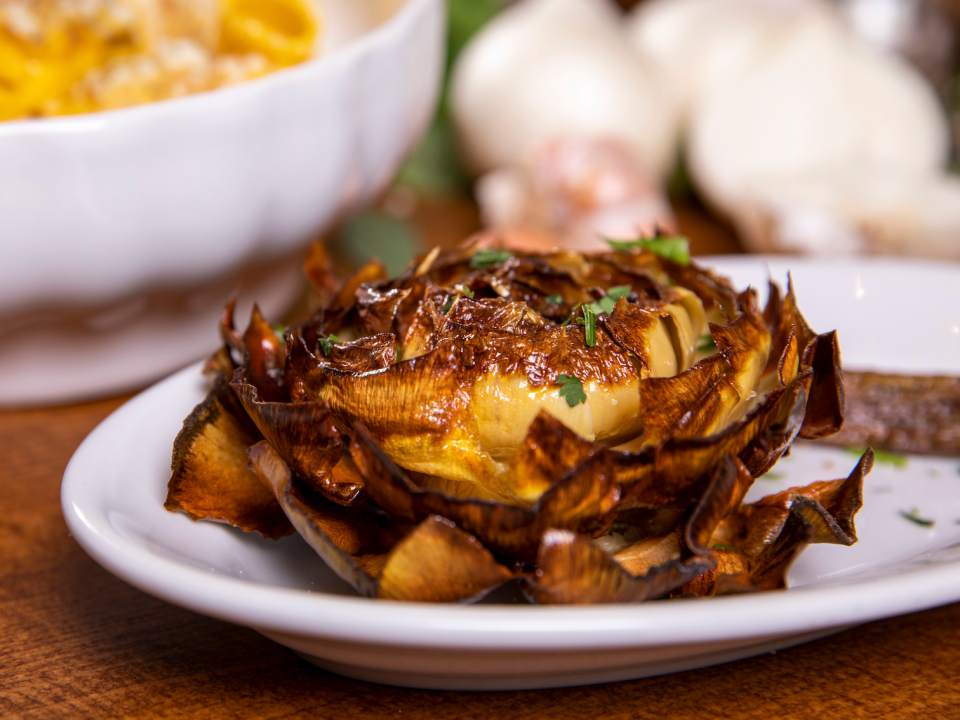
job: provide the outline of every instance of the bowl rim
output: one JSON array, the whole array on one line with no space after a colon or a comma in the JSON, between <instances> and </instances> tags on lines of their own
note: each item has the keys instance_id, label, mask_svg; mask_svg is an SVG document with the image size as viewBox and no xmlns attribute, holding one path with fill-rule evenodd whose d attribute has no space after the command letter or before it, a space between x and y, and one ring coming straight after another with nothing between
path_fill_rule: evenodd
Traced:
<instances>
[{"instance_id":1,"label":"bowl rim","mask_svg":"<svg viewBox=\"0 0 960 720\"><path fill-rule=\"evenodd\" d=\"M342 65L356 63L359 58L382 46L391 44L422 13L428 12L434 6L442 13L443 5L442 0L401 0L400 5L384 20L332 52L319 55L292 66L281 68L266 75L232 85L173 98L169 98L130 106L73 115L0 121L0 141L10 137L83 133L110 129L117 126L138 122L146 118L178 113L184 109L203 110L206 105L223 104L251 98L270 92L272 88L297 84L308 78L335 73Z\"/></svg>"}]
</instances>

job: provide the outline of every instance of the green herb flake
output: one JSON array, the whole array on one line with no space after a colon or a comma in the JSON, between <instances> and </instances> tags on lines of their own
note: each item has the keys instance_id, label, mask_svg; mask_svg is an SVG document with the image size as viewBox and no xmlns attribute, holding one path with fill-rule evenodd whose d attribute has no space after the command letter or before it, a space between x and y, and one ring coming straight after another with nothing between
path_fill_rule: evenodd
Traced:
<instances>
[{"instance_id":1,"label":"green herb flake","mask_svg":"<svg viewBox=\"0 0 960 720\"><path fill-rule=\"evenodd\" d=\"M718 347L710 333L705 333L699 338L696 350L702 352L709 352L716 351Z\"/></svg>"},{"instance_id":2,"label":"green herb flake","mask_svg":"<svg viewBox=\"0 0 960 720\"><path fill-rule=\"evenodd\" d=\"M606 293L606 297L614 301L614 303L622 297L628 296L632 291L632 287L628 285L621 286L615 286L609 289Z\"/></svg>"},{"instance_id":3,"label":"green herb flake","mask_svg":"<svg viewBox=\"0 0 960 720\"><path fill-rule=\"evenodd\" d=\"M318 341L322 349L325 356L329 357L331 354L333 346L339 342L337 337L332 334L325 338L321 336Z\"/></svg>"},{"instance_id":4,"label":"green herb flake","mask_svg":"<svg viewBox=\"0 0 960 720\"><path fill-rule=\"evenodd\" d=\"M550 304L557 305L563 304L563 297L558 294L554 294L546 296L545 301Z\"/></svg>"},{"instance_id":5,"label":"green herb flake","mask_svg":"<svg viewBox=\"0 0 960 720\"><path fill-rule=\"evenodd\" d=\"M935 520L928 519L920 517L918 508L914 508L908 512L901 509L899 512L900 516L909 521L923 527L933 527L935 524Z\"/></svg>"},{"instance_id":6,"label":"green herb flake","mask_svg":"<svg viewBox=\"0 0 960 720\"><path fill-rule=\"evenodd\" d=\"M513 253L501 248L491 248L480 250L473 255L469 266L473 269L479 269L486 268L495 264L503 262L514 257Z\"/></svg>"},{"instance_id":7,"label":"green herb flake","mask_svg":"<svg viewBox=\"0 0 960 720\"><path fill-rule=\"evenodd\" d=\"M647 239L639 239L631 241L624 241L606 240L617 251L629 252L634 249L647 250L679 264L686 265L690 263L689 241L684 237L659 237Z\"/></svg>"},{"instance_id":8,"label":"green herb flake","mask_svg":"<svg viewBox=\"0 0 960 720\"><path fill-rule=\"evenodd\" d=\"M465 285L460 285L458 289L467 297L473 299L474 297L474 293L468 286L464 284Z\"/></svg>"},{"instance_id":9,"label":"green herb flake","mask_svg":"<svg viewBox=\"0 0 960 720\"><path fill-rule=\"evenodd\" d=\"M739 552L738 548L724 543L716 542L712 546L713 549L721 549L734 551Z\"/></svg>"},{"instance_id":10,"label":"green herb flake","mask_svg":"<svg viewBox=\"0 0 960 720\"><path fill-rule=\"evenodd\" d=\"M286 331L287 327L281 324L277 323L272 326L272 330L278 337L282 338Z\"/></svg>"},{"instance_id":11,"label":"green herb flake","mask_svg":"<svg viewBox=\"0 0 960 720\"><path fill-rule=\"evenodd\" d=\"M585 330L585 342L588 347L594 347L596 344L596 315L588 304L583 307L584 324Z\"/></svg>"},{"instance_id":12,"label":"green herb flake","mask_svg":"<svg viewBox=\"0 0 960 720\"><path fill-rule=\"evenodd\" d=\"M448 299L444 305L441 312L445 315L449 312L452 307L456 297L456 295L451 295Z\"/></svg>"},{"instance_id":13,"label":"green herb flake","mask_svg":"<svg viewBox=\"0 0 960 720\"><path fill-rule=\"evenodd\" d=\"M782 473L776 472L768 472L758 478L758 480L768 480L773 481L782 479L786 476Z\"/></svg>"},{"instance_id":14,"label":"green herb flake","mask_svg":"<svg viewBox=\"0 0 960 720\"><path fill-rule=\"evenodd\" d=\"M909 462L906 456L891 452L882 450L874 449L874 458L876 462L881 463L890 464L897 468L905 468ZM866 449L865 447L848 447L847 451L852 454L858 456L862 456Z\"/></svg>"},{"instance_id":15,"label":"green herb flake","mask_svg":"<svg viewBox=\"0 0 960 720\"><path fill-rule=\"evenodd\" d=\"M566 400L568 406L572 408L581 403L585 403L587 399L583 389L583 383L578 377L561 374L556 378L561 387L559 395Z\"/></svg>"}]
</instances>

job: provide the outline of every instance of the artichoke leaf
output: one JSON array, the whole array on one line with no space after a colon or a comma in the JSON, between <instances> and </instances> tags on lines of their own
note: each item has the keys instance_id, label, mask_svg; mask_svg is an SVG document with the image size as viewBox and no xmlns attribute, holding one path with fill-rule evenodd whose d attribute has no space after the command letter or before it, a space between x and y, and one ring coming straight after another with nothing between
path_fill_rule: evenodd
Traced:
<instances>
[{"instance_id":1,"label":"artichoke leaf","mask_svg":"<svg viewBox=\"0 0 960 720\"><path fill-rule=\"evenodd\" d=\"M250 461L264 484L273 490L281 506L299 533L336 573L364 596L386 599L426 602L474 601L491 589L516 576L514 572L496 562L490 553L471 536L443 518L431 516L415 526L386 514L375 508L363 505L347 509L300 489L290 469L268 443L262 441L249 450Z\"/></svg>"},{"instance_id":2,"label":"artichoke leaf","mask_svg":"<svg viewBox=\"0 0 960 720\"><path fill-rule=\"evenodd\" d=\"M496 562L491 553L478 542L476 538L460 529L452 522L440 516L431 515L426 518L390 552L379 578L377 597L384 599L427 602L475 601L494 588L516 577L516 573Z\"/></svg>"},{"instance_id":3,"label":"artichoke leaf","mask_svg":"<svg viewBox=\"0 0 960 720\"><path fill-rule=\"evenodd\" d=\"M587 604L641 602L663 596L710 569L715 561L709 557L696 557L686 560L672 559L661 565L652 567L643 575L635 576L588 539L567 530L550 529L544 534L537 558L537 572L531 577L525 578L524 589L531 601L542 604Z\"/></svg>"},{"instance_id":4,"label":"artichoke leaf","mask_svg":"<svg viewBox=\"0 0 960 720\"><path fill-rule=\"evenodd\" d=\"M304 261L303 272L315 294L320 305L325 306L329 304L336 294L340 286L333 263L322 241L317 239L312 244Z\"/></svg>"},{"instance_id":5,"label":"artichoke leaf","mask_svg":"<svg viewBox=\"0 0 960 720\"><path fill-rule=\"evenodd\" d=\"M250 384L242 367L235 374L232 387L247 413L257 426L263 436L295 474L314 490L341 505L352 505L367 499L359 475L351 466L349 456L343 457L341 436L334 425L330 410L325 404L317 402L287 403L261 402L256 387Z\"/></svg>"},{"instance_id":6,"label":"artichoke leaf","mask_svg":"<svg viewBox=\"0 0 960 720\"><path fill-rule=\"evenodd\" d=\"M291 533L293 529L273 496L247 467L246 448L262 439L258 430L240 406L225 377L219 376L207 396L188 417L174 443L172 463L172 473L164 506L170 512L184 511L193 519L205 519L225 522L249 532L258 532L265 537L275 539Z\"/></svg>"},{"instance_id":7,"label":"artichoke leaf","mask_svg":"<svg viewBox=\"0 0 960 720\"><path fill-rule=\"evenodd\" d=\"M378 335L386 333L393 333L395 325L397 313L400 306L412 292L411 288L382 290L370 285L362 285L356 292L357 327L362 335Z\"/></svg>"},{"instance_id":8,"label":"artichoke leaf","mask_svg":"<svg viewBox=\"0 0 960 720\"><path fill-rule=\"evenodd\" d=\"M535 559L541 536L548 528L557 527L591 535L599 535L605 533L616 515L620 492L608 454L599 451L571 469L551 486L532 507L467 498L451 497L433 489L417 487L377 444L363 426L355 426L355 438L367 453L363 463L365 486L374 502L392 514L417 522L431 515L438 515L446 518L477 538L497 556L531 563Z\"/></svg>"},{"instance_id":9,"label":"artichoke leaf","mask_svg":"<svg viewBox=\"0 0 960 720\"><path fill-rule=\"evenodd\" d=\"M285 344L276 334L271 326L263 318L258 307L254 305L250 322L243 336L243 345L245 350L243 366L247 372L250 383L256 387L263 399L269 402L279 402L287 400L289 396L286 389L284 378Z\"/></svg>"},{"instance_id":10,"label":"artichoke leaf","mask_svg":"<svg viewBox=\"0 0 960 720\"><path fill-rule=\"evenodd\" d=\"M744 506L728 515L712 539L730 547L727 558L735 557L737 562L720 563L712 578L701 578L701 594L719 594L785 588L785 575L793 561L807 544L818 543L851 545L857 540L854 522L855 515L862 505L862 489L864 478L873 466L873 454L868 449L847 478L818 482L805 487L792 488Z\"/></svg>"},{"instance_id":11,"label":"artichoke leaf","mask_svg":"<svg viewBox=\"0 0 960 720\"><path fill-rule=\"evenodd\" d=\"M845 402L840 351L836 331L816 336L806 349L803 364L813 370L813 378L809 393L806 416L799 436L806 439L821 439L837 433L841 429L844 420Z\"/></svg>"}]
</instances>

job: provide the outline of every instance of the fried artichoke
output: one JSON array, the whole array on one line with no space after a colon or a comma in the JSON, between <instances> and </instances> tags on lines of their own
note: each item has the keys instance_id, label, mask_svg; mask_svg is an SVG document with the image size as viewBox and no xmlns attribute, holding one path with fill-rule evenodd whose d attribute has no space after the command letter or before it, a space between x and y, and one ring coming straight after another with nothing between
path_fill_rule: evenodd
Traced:
<instances>
[{"instance_id":1,"label":"fried artichoke","mask_svg":"<svg viewBox=\"0 0 960 720\"><path fill-rule=\"evenodd\" d=\"M791 286L784 296L773 283L763 311L751 289L737 294L727 281L683 258L669 259L656 241L621 244L602 254L514 252L477 241L448 252L433 251L393 280L373 261L339 287L321 246L314 247L305 267L322 305L312 319L278 333L256 311L242 335L235 327L232 304L224 310L221 326L225 346L206 364L212 391L187 419L175 445L166 508L278 538L295 530L362 596L419 601L470 601L511 579L519 579L529 600L542 603L603 603L781 588L791 560L810 542L853 543L863 478L873 464L870 450L847 478L796 488L748 505L742 501L753 480L769 470L797 438L822 438L837 431L843 420L843 386L836 335L813 333L798 309Z\"/></svg>"}]
</instances>

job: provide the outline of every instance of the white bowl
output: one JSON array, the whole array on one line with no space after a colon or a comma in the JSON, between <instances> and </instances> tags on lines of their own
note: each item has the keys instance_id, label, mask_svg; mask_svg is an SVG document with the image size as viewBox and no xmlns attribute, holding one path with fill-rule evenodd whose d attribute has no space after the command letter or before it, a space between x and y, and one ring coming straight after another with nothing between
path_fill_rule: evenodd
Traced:
<instances>
[{"instance_id":1,"label":"white bowl","mask_svg":"<svg viewBox=\"0 0 960 720\"><path fill-rule=\"evenodd\" d=\"M238 86L169 101L82 116L0 123L0 405L67 401L135 387L196 359L216 346L216 318L226 298L238 284L271 315L283 311L300 291L297 268L307 243L334 220L365 202L385 186L429 122L436 101L444 57L445 28L443 0L323 0L324 52L315 59Z\"/></svg>"}]
</instances>

